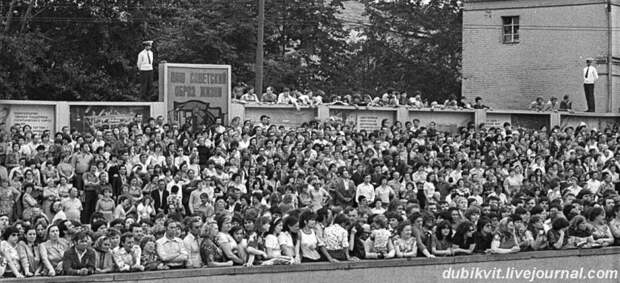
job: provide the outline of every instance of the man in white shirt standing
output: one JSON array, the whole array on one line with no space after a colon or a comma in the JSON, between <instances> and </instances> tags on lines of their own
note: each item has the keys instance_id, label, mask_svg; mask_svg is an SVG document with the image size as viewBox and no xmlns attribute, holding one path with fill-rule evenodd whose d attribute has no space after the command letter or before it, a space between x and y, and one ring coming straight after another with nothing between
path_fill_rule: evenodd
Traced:
<instances>
[{"instance_id":1,"label":"man in white shirt standing","mask_svg":"<svg viewBox=\"0 0 620 283\"><path fill-rule=\"evenodd\" d=\"M594 88L594 82L598 79L598 75L597 71L595 67L591 66L593 59L591 58L587 58L586 61L587 66L583 69L584 85L584 90L587 104L587 108L586 112L595 112Z\"/></svg>"},{"instance_id":2,"label":"man in white shirt standing","mask_svg":"<svg viewBox=\"0 0 620 283\"><path fill-rule=\"evenodd\" d=\"M154 60L153 53L151 50L153 41L143 41L144 49L139 53L138 57L137 66L139 70L140 74L140 79L141 89L140 94L142 98L147 98L152 95L153 89L152 83L153 79L153 62Z\"/></svg>"}]
</instances>

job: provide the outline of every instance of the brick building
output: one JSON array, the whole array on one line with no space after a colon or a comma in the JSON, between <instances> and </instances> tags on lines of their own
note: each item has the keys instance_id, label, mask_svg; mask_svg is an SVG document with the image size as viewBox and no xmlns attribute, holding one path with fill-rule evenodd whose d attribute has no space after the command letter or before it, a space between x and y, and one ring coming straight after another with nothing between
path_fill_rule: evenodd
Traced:
<instances>
[{"instance_id":1,"label":"brick building","mask_svg":"<svg viewBox=\"0 0 620 283\"><path fill-rule=\"evenodd\" d=\"M594 66L598 69L599 77L595 89L596 112L620 112L620 98L617 94L620 90L620 0L466 0L464 5L463 20L463 55L462 68L463 78L462 95L471 98L481 96L487 105L495 108L512 109L526 109L529 103L539 96L544 97L546 101L551 95L560 99L565 95L569 95L573 101L573 110L584 111L586 107L583 85L582 71L587 57L595 58ZM613 71L611 77L608 71L611 67Z\"/></svg>"}]
</instances>

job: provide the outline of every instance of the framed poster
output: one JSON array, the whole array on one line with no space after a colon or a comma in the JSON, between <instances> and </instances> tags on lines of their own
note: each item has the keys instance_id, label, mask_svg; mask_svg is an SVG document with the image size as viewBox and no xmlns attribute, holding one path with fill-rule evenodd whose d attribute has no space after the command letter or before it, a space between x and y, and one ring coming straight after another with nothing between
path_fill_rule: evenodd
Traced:
<instances>
[{"instance_id":1,"label":"framed poster","mask_svg":"<svg viewBox=\"0 0 620 283\"><path fill-rule=\"evenodd\" d=\"M98 105L94 106L86 105L70 105L70 126L72 130L77 130L80 132L85 132L95 130L102 130L118 128L124 126L126 126L139 120L143 123L150 117L150 106L129 106L107 105Z\"/></svg>"}]
</instances>

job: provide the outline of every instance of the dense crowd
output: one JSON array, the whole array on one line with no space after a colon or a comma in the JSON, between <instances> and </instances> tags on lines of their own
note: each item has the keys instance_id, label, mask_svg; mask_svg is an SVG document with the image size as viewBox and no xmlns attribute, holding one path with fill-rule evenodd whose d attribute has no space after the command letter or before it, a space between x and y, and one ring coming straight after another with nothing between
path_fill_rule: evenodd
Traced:
<instances>
[{"instance_id":1,"label":"dense crowd","mask_svg":"<svg viewBox=\"0 0 620 283\"><path fill-rule=\"evenodd\" d=\"M449 256L482 253L510 253L549 249L592 248L617 244L620 237L620 198L619 194L620 131L617 127L597 130L585 126L534 130L516 129L507 123L498 129L472 124L453 133L438 131L435 124L421 125L419 121L384 121L380 129L369 133L335 121L310 121L293 130L274 125L266 115L255 123L234 118L227 127L221 124L197 127L165 123L160 116L113 129L101 128L83 134L65 127L59 132L35 133L29 125L17 125L0 134L0 266L3 277L47 276L242 265L276 265L323 261L355 261L366 259Z\"/></svg>"}]
</instances>

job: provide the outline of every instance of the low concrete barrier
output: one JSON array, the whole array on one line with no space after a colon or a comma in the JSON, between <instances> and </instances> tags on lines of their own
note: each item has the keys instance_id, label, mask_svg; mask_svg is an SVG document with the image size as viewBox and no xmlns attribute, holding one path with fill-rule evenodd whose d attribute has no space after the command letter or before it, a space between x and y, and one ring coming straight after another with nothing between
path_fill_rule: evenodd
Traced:
<instances>
[{"instance_id":1,"label":"low concrete barrier","mask_svg":"<svg viewBox=\"0 0 620 283\"><path fill-rule=\"evenodd\" d=\"M470 282L482 280L488 282L498 282L503 279L513 282L618 282L618 273L617 269L620 265L620 246L600 249L526 252L502 255L483 255L443 257L433 259L423 258L397 259L354 262L305 264L285 266L272 266L209 268L96 275L84 277L71 277L65 276L22 279L4 279L0 282L40 283L99 282L145 282L154 283L173 282L177 283L212 282L276 282L321 283L335 282L340 283L375 282L453 282L456 277L462 277L460 282ZM543 278L533 277L540 274ZM545 278L549 275L557 278Z\"/></svg>"},{"instance_id":2,"label":"low concrete barrier","mask_svg":"<svg viewBox=\"0 0 620 283\"><path fill-rule=\"evenodd\" d=\"M229 120L234 117L258 122L262 115L269 115L273 124L294 127L315 119L323 121L332 118L355 124L361 129L370 130L379 129L383 120L393 123L397 121L404 123L418 118L423 126L435 121L438 130L454 132L460 127L464 127L473 122L477 126L483 123L488 127L502 127L504 123L508 122L517 127L534 129L571 126L575 127L583 122L591 128L602 129L620 124L620 113L543 112L503 109L482 110L422 109L412 109L404 106L396 107L362 107L339 105L320 105L316 107L301 106L298 111L293 105L280 104L232 103ZM80 130L80 126L88 117L82 117L86 108L91 110L89 115L108 115L104 113L115 113L120 120L138 113L143 113L152 117L162 116L165 120L175 112L171 109L167 109L163 102L88 102L41 101L0 100L0 127L7 128L15 124L30 124L37 133L50 128L59 132L66 125Z\"/></svg>"}]
</instances>

